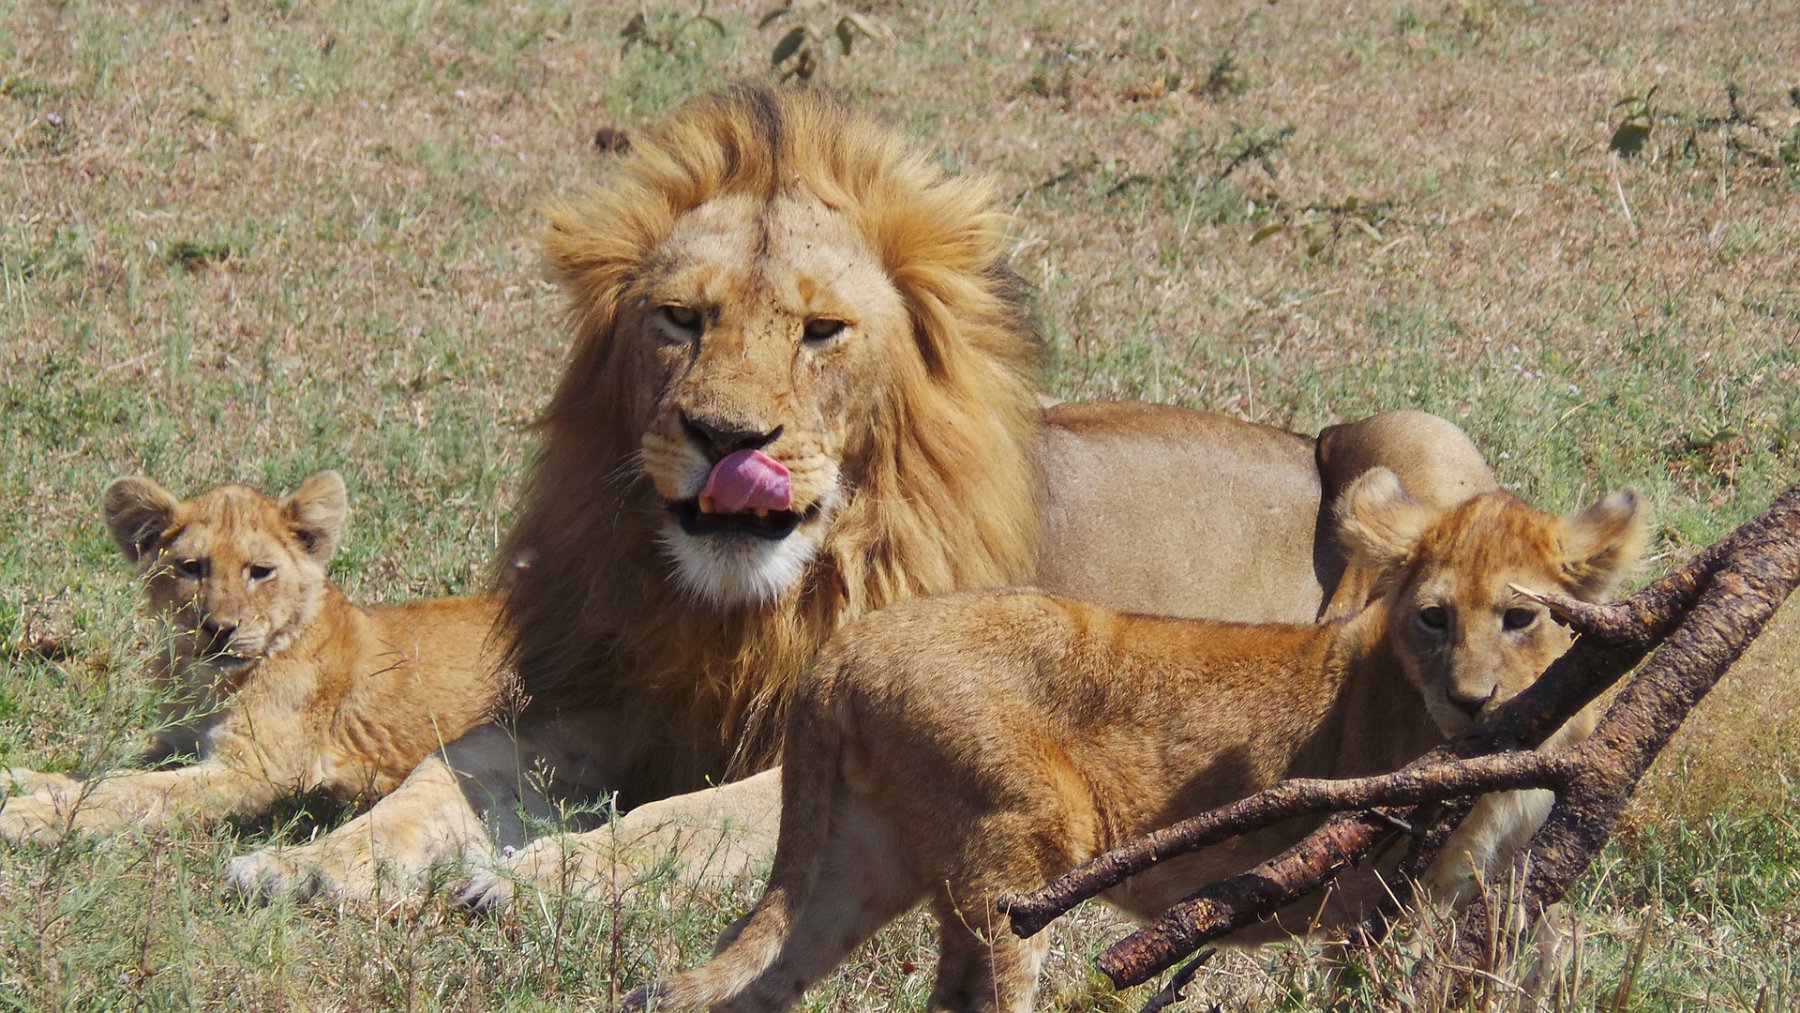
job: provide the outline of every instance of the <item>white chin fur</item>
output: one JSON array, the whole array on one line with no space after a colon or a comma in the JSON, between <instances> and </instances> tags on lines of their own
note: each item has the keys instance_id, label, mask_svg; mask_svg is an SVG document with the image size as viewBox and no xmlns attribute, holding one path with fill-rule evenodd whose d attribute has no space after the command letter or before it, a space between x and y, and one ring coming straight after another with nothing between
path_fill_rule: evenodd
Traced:
<instances>
[{"instance_id":1,"label":"white chin fur","mask_svg":"<svg viewBox=\"0 0 1800 1013\"><path fill-rule=\"evenodd\" d=\"M819 547L815 534L798 528L779 542L749 537L693 537L672 524L661 533L661 541L675 563L676 577L686 593L718 606L750 606L773 600L788 591L804 572Z\"/></svg>"}]
</instances>

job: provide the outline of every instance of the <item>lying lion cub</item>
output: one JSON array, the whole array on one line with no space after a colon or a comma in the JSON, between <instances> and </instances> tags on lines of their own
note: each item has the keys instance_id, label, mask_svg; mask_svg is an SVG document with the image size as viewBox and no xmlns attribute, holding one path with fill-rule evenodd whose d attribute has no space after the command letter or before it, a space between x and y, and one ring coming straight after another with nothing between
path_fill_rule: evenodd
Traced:
<instances>
[{"instance_id":1,"label":"lying lion cub","mask_svg":"<svg viewBox=\"0 0 1800 1013\"><path fill-rule=\"evenodd\" d=\"M344 483L335 471L312 475L280 503L244 486L225 485L183 503L148 478L124 478L110 485L103 498L106 522L123 555L139 567L151 612L162 629L153 664L173 698L148 759L154 763L193 754L199 762L166 770L111 773L85 781L27 771L0 772L0 789L32 792L0 802L0 837L13 841L180 819L212 820L258 813L283 796L319 786L345 798L385 795L429 752L489 716L501 684L498 598L445 598L359 610L325 576L325 566L340 540L347 514Z\"/></svg>"},{"instance_id":2,"label":"lying lion cub","mask_svg":"<svg viewBox=\"0 0 1800 1013\"><path fill-rule=\"evenodd\" d=\"M976 592L902 602L848 627L826 647L794 703L784 759L780 835L771 881L756 908L723 935L720 951L701 968L633 992L629 1007L783 1010L873 931L926 897L940 925L943 952L930 1006L935 1010L1029 1009L1047 937L1017 939L994 906L998 894L1032 887L1139 834L1232 801L1285 778L1361 776L1395 769L1527 686L1570 642L1539 606L1508 589L1514 583L1594 599L1636 558L1643 526L1633 494L1623 490L1566 519L1547 516L1498 491L1440 511L1411 500L1392 473L1378 468L1354 482L1339 512L1343 542L1378 573L1371 605L1346 621L1317 626L1232 624L1123 614L1033 592ZM1107 893L1107 900L1137 917L1152 917L1202 884L1240 872L1286 848L1317 823L1302 820L1169 862ZM1545 815L1546 798L1485 797L1425 879L1440 897L1508 859ZM1265 937L1357 916L1340 893L1303 902L1260 932ZM1552 744L1579 741L1593 726L1587 714L1561 729Z\"/></svg>"}]
</instances>

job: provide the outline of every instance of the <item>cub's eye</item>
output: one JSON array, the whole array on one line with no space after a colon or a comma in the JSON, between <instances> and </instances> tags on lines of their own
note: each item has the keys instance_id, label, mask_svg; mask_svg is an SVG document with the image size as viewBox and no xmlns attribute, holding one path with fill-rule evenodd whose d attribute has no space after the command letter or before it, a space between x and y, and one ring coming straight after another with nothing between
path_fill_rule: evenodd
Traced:
<instances>
[{"instance_id":1,"label":"cub's eye","mask_svg":"<svg viewBox=\"0 0 1800 1013\"><path fill-rule=\"evenodd\" d=\"M838 336L847 325L845 321L826 318L819 318L806 321L803 330L803 340L810 343L824 343Z\"/></svg>"},{"instance_id":2,"label":"cub's eye","mask_svg":"<svg viewBox=\"0 0 1800 1013\"><path fill-rule=\"evenodd\" d=\"M271 565L252 564L247 567L247 575L250 581L259 582L267 579L275 573L275 567Z\"/></svg>"},{"instance_id":3,"label":"cub's eye","mask_svg":"<svg viewBox=\"0 0 1800 1013\"><path fill-rule=\"evenodd\" d=\"M1538 615L1534 610L1523 608L1512 608L1505 611L1502 618L1503 627L1507 630L1522 630L1532 625Z\"/></svg>"},{"instance_id":4,"label":"cub's eye","mask_svg":"<svg viewBox=\"0 0 1800 1013\"><path fill-rule=\"evenodd\" d=\"M205 560L196 558L183 558L175 561L173 566L177 573L185 577L194 578L201 578L205 576L207 566Z\"/></svg>"},{"instance_id":5,"label":"cub's eye","mask_svg":"<svg viewBox=\"0 0 1800 1013\"><path fill-rule=\"evenodd\" d=\"M659 312L668 323L680 330L692 332L699 330L703 321L701 312L691 307L675 304L660 306Z\"/></svg>"},{"instance_id":6,"label":"cub's eye","mask_svg":"<svg viewBox=\"0 0 1800 1013\"><path fill-rule=\"evenodd\" d=\"M1429 630L1440 631L1446 629L1449 624L1449 615L1446 609L1439 606L1432 605L1421 608L1418 614L1418 622Z\"/></svg>"}]
</instances>

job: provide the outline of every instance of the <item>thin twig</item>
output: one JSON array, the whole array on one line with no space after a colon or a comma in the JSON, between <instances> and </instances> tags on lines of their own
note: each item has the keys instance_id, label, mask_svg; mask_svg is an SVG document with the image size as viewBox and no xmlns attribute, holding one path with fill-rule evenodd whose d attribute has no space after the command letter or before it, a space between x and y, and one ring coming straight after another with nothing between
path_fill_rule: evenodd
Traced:
<instances>
[{"instance_id":1,"label":"thin twig","mask_svg":"<svg viewBox=\"0 0 1800 1013\"><path fill-rule=\"evenodd\" d=\"M1216 948L1207 948L1199 953L1192 959L1173 974L1169 979L1141 1009L1139 1013L1158 1013L1167 1007L1184 999L1183 992L1203 965L1209 961L1217 952Z\"/></svg>"}]
</instances>

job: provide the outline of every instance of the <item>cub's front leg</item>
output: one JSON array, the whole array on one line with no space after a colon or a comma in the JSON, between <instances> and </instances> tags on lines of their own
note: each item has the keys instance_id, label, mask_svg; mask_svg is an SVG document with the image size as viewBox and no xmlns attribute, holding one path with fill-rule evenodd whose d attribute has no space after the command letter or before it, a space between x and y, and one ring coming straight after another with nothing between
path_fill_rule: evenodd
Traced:
<instances>
[{"instance_id":1,"label":"cub's front leg","mask_svg":"<svg viewBox=\"0 0 1800 1013\"><path fill-rule=\"evenodd\" d=\"M773 857L779 825L780 769L776 768L743 780L638 806L611 824L587 833L549 835L476 872L458 897L461 902L481 911L509 906L520 887L592 900L606 899L647 879L665 876L685 886L727 886L766 870Z\"/></svg>"},{"instance_id":2,"label":"cub's front leg","mask_svg":"<svg viewBox=\"0 0 1800 1013\"><path fill-rule=\"evenodd\" d=\"M26 795L47 791L66 795L78 790L82 782L65 774L40 772L24 768L0 768L0 797Z\"/></svg>"},{"instance_id":3,"label":"cub's front leg","mask_svg":"<svg viewBox=\"0 0 1800 1013\"><path fill-rule=\"evenodd\" d=\"M68 778L52 781L33 794L10 798L0 808L0 838L15 844L30 840L53 841L71 834L95 834L129 825L156 826L179 820L206 822L265 810L283 790L269 779L223 761L210 760L188 767L164 771L109 774L79 782Z\"/></svg>"},{"instance_id":4,"label":"cub's front leg","mask_svg":"<svg viewBox=\"0 0 1800 1013\"><path fill-rule=\"evenodd\" d=\"M410 893L422 888L435 864L487 855L491 848L483 823L465 799L458 777L439 753L428 755L397 789L360 816L332 832L300 846L271 846L231 860L226 871L226 885L243 896L265 899L286 895L304 899L319 896L340 902L375 899L384 889Z\"/></svg>"},{"instance_id":5,"label":"cub's front leg","mask_svg":"<svg viewBox=\"0 0 1800 1013\"><path fill-rule=\"evenodd\" d=\"M418 893L448 863L483 861L492 856L495 843L523 845L527 818L549 821L554 811L536 785L542 778L538 769L555 770L564 758L554 745L566 738L560 725L555 721L515 733L494 724L479 726L422 761L395 790L361 816L307 845L269 847L231 861L226 884L245 896L269 898L277 896L320 897L339 902ZM522 768L522 759L540 761Z\"/></svg>"}]
</instances>

